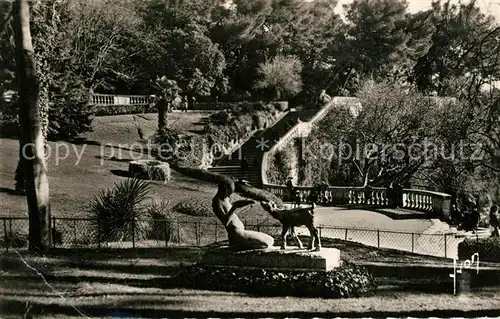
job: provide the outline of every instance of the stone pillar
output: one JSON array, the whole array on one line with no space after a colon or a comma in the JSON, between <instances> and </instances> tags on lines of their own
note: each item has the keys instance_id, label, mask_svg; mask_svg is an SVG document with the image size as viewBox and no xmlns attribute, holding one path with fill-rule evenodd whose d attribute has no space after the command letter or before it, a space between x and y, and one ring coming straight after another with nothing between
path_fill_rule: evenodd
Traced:
<instances>
[{"instance_id":1,"label":"stone pillar","mask_svg":"<svg viewBox=\"0 0 500 319\"><path fill-rule=\"evenodd\" d=\"M432 198L433 212L434 216L439 218L442 219L448 220L450 217L451 201L451 197L437 196L434 195Z\"/></svg>"}]
</instances>

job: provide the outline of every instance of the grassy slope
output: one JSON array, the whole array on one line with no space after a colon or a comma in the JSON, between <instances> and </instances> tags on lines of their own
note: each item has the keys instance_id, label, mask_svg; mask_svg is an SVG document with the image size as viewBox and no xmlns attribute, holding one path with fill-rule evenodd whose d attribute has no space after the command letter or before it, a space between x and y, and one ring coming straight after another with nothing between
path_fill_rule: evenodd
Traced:
<instances>
[{"instance_id":1,"label":"grassy slope","mask_svg":"<svg viewBox=\"0 0 500 319\"><path fill-rule=\"evenodd\" d=\"M100 190L110 187L117 181L124 179L123 175L128 169L128 161L137 158L147 158L147 155L127 150L125 145L122 149L105 148L98 145L77 145L64 142L50 142L52 153L48 160L50 190L52 214L57 217L85 217L88 213L89 202ZM172 206L183 201L192 202L211 211L211 201L216 191L216 186L185 176L173 171L171 181L166 184L158 182L153 182L151 197L170 200ZM27 206L25 197L10 194L14 188L14 174L18 159L18 141L11 139L0 139L0 146L2 150L0 161L0 216L12 216L16 217L27 216ZM103 143L126 144L130 145L139 141L132 117L127 115L99 117L94 120L94 132L87 135L89 140ZM171 127L186 132L198 130L198 125L206 115L199 113L191 113L185 114L175 113L170 115ZM270 217L257 205L240 210L240 216L245 219L266 219ZM140 115L151 120L138 117L147 137L153 133L156 127L156 115L152 114ZM57 146L61 155L58 163L55 155ZM84 152L79 163L77 154ZM66 153L66 147L69 151L67 158L62 159ZM101 159L113 155L114 159ZM233 200L238 200L239 196L234 195Z\"/></svg>"}]
</instances>

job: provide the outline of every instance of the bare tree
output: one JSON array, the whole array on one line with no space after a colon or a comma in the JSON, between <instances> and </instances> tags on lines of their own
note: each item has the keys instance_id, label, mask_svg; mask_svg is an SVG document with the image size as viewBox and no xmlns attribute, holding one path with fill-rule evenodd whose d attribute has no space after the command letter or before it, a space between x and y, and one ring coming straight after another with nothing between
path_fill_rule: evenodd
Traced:
<instances>
[{"instance_id":1,"label":"bare tree","mask_svg":"<svg viewBox=\"0 0 500 319\"><path fill-rule=\"evenodd\" d=\"M19 93L20 117L22 159L24 169L29 217L29 250L46 252L49 247L50 237L49 229L50 225L49 187L44 150L44 140L42 132L42 125L39 110L39 82L37 78L35 59L30 30L30 11L28 0L17 0L14 4L13 22L16 48L17 76L19 84Z\"/></svg>"}]
</instances>

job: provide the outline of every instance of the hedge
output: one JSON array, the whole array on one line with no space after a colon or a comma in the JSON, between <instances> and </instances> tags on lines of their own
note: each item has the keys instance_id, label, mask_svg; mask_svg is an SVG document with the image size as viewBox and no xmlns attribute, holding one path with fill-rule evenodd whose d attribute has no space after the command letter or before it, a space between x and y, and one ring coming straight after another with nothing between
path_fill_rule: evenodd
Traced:
<instances>
[{"instance_id":1,"label":"hedge","mask_svg":"<svg viewBox=\"0 0 500 319\"><path fill-rule=\"evenodd\" d=\"M487 262L500 262L500 237L494 237L496 238L489 237L491 238L466 239L458 245L458 256L460 260L465 260L469 259L476 253L478 253L480 262L482 261Z\"/></svg>"},{"instance_id":2,"label":"hedge","mask_svg":"<svg viewBox=\"0 0 500 319\"><path fill-rule=\"evenodd\" d=\"M94 105L92 107L94 111L96 116L116 115L125 114L151 113L157 112L157 108L153 105Z\"/></svg>"},{"instance_id":3,"label":"hedge","mask_svg":"<svg viewBox=\"0 0 500 319\"><path fill-rule=\"evenodd\" d=\"M270 270L254 268L203 266L197 264L186 268L168 282L168 286L196 289L241 292L264 296L289 296L306 297L337 298L360 297L375 289L374 278L365 268L345 262L342 266L328 272L322 271Z\"/></svg>"}]
</instances>

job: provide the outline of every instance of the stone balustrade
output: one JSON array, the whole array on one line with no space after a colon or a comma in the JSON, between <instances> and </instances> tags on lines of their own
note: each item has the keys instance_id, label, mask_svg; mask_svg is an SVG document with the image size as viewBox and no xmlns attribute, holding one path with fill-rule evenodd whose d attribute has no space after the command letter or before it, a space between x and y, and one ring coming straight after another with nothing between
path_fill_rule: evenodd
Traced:
<instances>
[{"instance_id":1,"label":"stone balustrade","mask_svg":"<svg viewBox=\"0 0 500 319\"><path fill-rule=\"evenodd\" d=\"M327 205L357 205L373 207L389 207L390 203L386 187L360 187L338 186L329 186L325 193L326 201L320 204ZM402 196L403 208L406 209L429 213L433 217L438 217L448 218L450 211L451 195L431 191L412 189L403 189ZM282 185L268 184L264 184L263 189L283 199L288 197L288 191L286 186ZM307 198L312 190L312 186L296 186L295 189L298 190L302 198Z\"/></svg>"},{"instance_id":2,"label":"stone balustrade","mask_svg":"<svg viewBox=\"0 0 500 319\"><path fill-rule=\"evenodd\" d=\"M358 99L354 97L335 97L319 110L309 121L305 122L300 121L291 128L284 136L280 138L278 142L266 152L264 153L262 162L261 173L261 178L264 185L268 183L267 175L268 163L274 154L288 145L292 142L294 138L308 136L316 124L324 118L332 109L342 105L347 106L354 114L358 111L361 105Z\"/></svg>"},{"instance_id":3,"label":"stone balustrade","mask_svg":"<svg viewBox=\"0 0 500 319\"><path fill-rule=\"evenodd\" d=\"M92 94L90 99L90 103L94 105L100 106L105 105L147 105L150 101L150 97L146 95L121 95L99 94Z\"/></svg>"},{"instance_id":4,"label":"stone balustrade","mask_svg":"<svg viewBox=\"0 0 500 319\"><path fill-rule=\"evenodd\" d=\"M402 200L403 208L425 212L433 213L431 214L435 217L449 218L451 209L451 195L444 193L430 191L417 189L403 189Z\"/></svg>"},{"instance_id":5,"label":"stone balustrade","mask_svg":"<svg viewBox=\"0 0 500 319\"><path fill-rule=\"evenodd\" d=\"M325 192L325 201L321 204L332 205L357 205L382 206L388 206L389 202L387 196L387 192L385 188L377 187L369 187L365 188L361 187L337 186L329 186ZM262 188L281 198L287 198L287 186L270 184L264 184ZM296 186L295 189L298 190L302 198L307 198L313 189L311 186Z\"/></svg>"}]
</instances>

